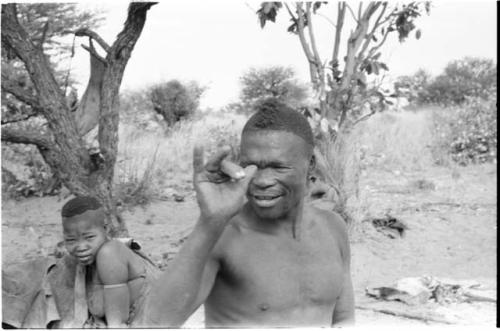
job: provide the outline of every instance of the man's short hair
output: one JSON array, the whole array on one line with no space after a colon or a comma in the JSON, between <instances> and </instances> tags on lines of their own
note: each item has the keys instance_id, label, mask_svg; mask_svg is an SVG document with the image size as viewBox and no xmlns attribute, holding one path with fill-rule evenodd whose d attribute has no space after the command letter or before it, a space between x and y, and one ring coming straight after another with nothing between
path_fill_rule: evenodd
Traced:
<instances>
[{"instance_id":1,"label":"man's short hair","mask_svg":"<svg viewBox=\"0 0 500 331\"><path fill-rule=\"evenodd\" d=\"M274 98L268 98L260 103L255 107L256 113L252 115L243 128L242 134L252 131L268 130L283 131L292 133L302 138L310 147L311 154L314 146L314 139L312 130L306 118L301 114L285 104Z\"/></svg>"},{"instance_id":2,"label":"man's short hair","mask_svg":"<svg viewBox=\"0 0 500 331\"><path fill-rule=\"evenodd\" d=\"M62 217L72 217L83 213L89 210L96 210L102 207L101 203L97 199L93 197L87 196L80 196L75 198L74 198L67 202L63 207L61 213Z\"/></svg>"}]
</instances>

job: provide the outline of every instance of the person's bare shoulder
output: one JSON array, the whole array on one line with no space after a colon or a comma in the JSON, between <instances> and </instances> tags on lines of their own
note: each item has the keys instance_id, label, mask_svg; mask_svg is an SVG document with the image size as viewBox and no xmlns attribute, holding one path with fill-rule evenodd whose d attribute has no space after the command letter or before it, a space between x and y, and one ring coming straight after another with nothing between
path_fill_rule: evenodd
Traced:
<instances>
[{"instance_id":1,"label":"person's bare shoulder","mask_svg":"<svg viewBox=\"0 0 500 331\"><path fill-rule=\"evenodd\" d=\"M338 213L331 211L322 209L312 206L308 206L308 211L320 225L325 227L331 233L335 240L339 245L342 253L345 258L349 254L350 254L348 234L347 225L345 221Z\"/></svg>"},{"instance_id":2,"label":"person's bare shoulder","mask_svg":"<svg viewBox=\"0 0 500 331\"><path fill-rule=\"evenodd\" d=\"M129 251L128 247L124 244L116 240L108 240L101 246L97 254L97 259L102 260L119 259L121 262L127 259Z\"/></svg>"}]
</instances>

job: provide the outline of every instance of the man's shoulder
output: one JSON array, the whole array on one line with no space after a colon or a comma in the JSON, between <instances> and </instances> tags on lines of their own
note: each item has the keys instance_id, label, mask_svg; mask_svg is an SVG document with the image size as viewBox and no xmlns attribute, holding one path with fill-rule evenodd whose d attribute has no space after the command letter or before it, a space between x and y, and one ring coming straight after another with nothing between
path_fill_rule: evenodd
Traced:
<instances>
[{"instance_id":1,"label":"man's shoulder","mask_svg":"<svg viewBox=\"0 0 500 331\"><path fill-rule=\"evenodd\" d=\"M330 228L332 230L341 235L347 235L347 226L345 220L336 212L324 209L318 208L314 206L308 206L307 212L319 223Z\"/></svg>"},{"instance_id":2,"label":"man's shoulder","mask_svg":"<svg viewBox=\"0 0 500 331\"><path fill-rule=\"evenodd\" d=\"M325 230L330 232L335 241L339 243L340 247L344 250L348 248L349 243L348 240L348 234L347 225L344 219L336 212L315 207L316 206L308 206L307 211L317 224Z\"/></svg>"}]
</instances>

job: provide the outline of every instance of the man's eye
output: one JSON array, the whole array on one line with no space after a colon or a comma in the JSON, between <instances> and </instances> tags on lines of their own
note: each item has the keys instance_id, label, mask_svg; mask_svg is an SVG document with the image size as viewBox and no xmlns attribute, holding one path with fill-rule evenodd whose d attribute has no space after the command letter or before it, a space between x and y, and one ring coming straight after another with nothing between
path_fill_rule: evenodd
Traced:
<instances>
[{"instance_id":1,"label":"man's eye","mask_svg":"<svg viewBox=\"0 0 500 331\"><path fill-rule=\"evenodd\" d=\"M75 239L65 239L65 242L70 244L75 242Z\"/></svg>"},{"instance_id":2,"label":"man's eye","mask_svg":"<svg viewBox=\"0 0 500 331\"><path fill-rule=\"evenodd\" d=\"M85 239L90 240L96 237L94 236L86 236Z\"/></svg>"}]
</instances>

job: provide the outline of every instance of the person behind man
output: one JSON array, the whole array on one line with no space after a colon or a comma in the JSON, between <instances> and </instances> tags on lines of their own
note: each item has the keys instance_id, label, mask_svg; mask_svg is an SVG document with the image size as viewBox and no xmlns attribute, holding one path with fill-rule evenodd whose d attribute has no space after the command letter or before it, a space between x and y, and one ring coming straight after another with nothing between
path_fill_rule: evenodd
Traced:
<instances>
[{"instance_id":1,"label":"person behind man","mask_svg":"<svg viewBox=\"0 0 500 331\"><path fill-rule=\"evenodd\" d=\"M308 178L315 164L313 152L314 143L310 126L302 115L272 98L262 103L244 127L241 139L240 162L241 168L228 161L230 150L225 148L204 166L203 152L196 148L194 154L194 181L201 215L209 215L212 222L216 220L221 224L220 237L204 259L199 259L201 273L196 275L200 281L186 280L181 284L185 289L190 288L186 282L193 281L191 291L174 295L169 287L161 286L172 281L167 274L161 277L157 287L149 299L148 317L150 324L158 326L180 326L203 302L205 307L205 322L207 327L283 327L349 325L354 322L354 302L350 268L350 251L345 222L337 214L310 206L304 202L308 187ZM226 175L230 172L246 175L244 182L235 180ZM166 305L179 307L177 315L165 309ZM213 233L209 233L210 238L218 238ZM190 238L193 246L196 239Z\"/></svg>"}]
</instances>

